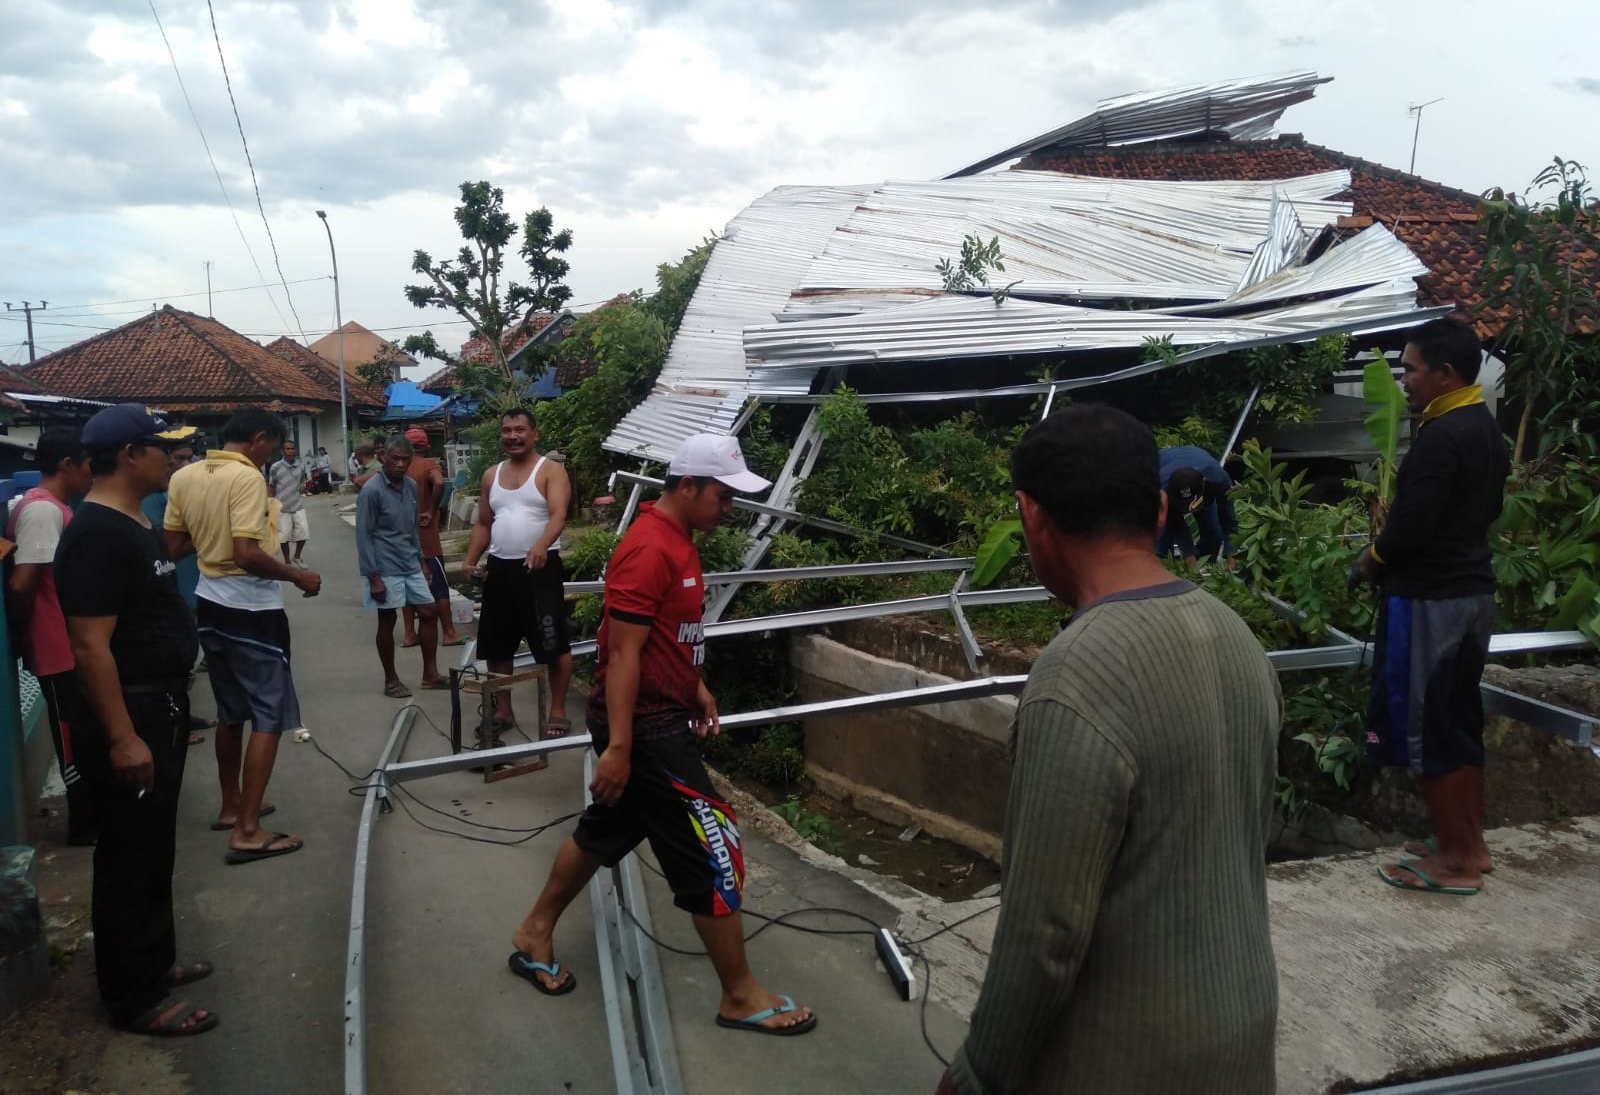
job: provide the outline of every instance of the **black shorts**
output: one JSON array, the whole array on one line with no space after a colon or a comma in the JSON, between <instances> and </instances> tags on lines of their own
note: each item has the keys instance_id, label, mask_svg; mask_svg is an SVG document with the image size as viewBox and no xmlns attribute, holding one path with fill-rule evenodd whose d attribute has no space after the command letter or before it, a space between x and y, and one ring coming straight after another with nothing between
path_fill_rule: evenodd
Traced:
<instances>
[{"instance_id":1,"label":"black shorts","mask_svg":"<svg viewBox=\"0 0 1600 1095\"><path fill-rule=\"evenodd\" d=\"M531 570L520 560L508 560L492 556L488 558L477 637L477 652L487 660L504 661L513 658L520 643L525 639L536 660L542 664L548 664L571 649L564 595L564 569L558 552L551 551L543 568Z\"/></svg>"},{"instance_id":2,"label":"black shorts","mask_svg":"<svg viewBox=\"0 0 1600 1095\"><path fill-rule=\"evenodd\" d=\"M633 742L630 777L620 800L611 807L592 802L581 816L573 837L579 848L609 867L619 862L642 841L647 840L673 892L675 905L697 915L727 915L739 910L744 874L742 847L733 808L715 797L704 764L687 731L664 738ZM597 754L605 749L605 733L591 726Z\"/></svg>"},{"instance_id":3,"label":"black shorts","mask_svg":"<svg viewBox=\"0 0 1600 1095\"><path fill-rule=\"evenodd\" d=\"M1373 762L1407 767L1419 775L1445 775L1465 766L1484 766L1484 716L1480 685L1494 623L1494 596L1484 594L1455 598L1426 600L1387 596L1380 600L1374 656L1373 683L1368 709L1368 753Z\"/></svg>"}]
</instances>

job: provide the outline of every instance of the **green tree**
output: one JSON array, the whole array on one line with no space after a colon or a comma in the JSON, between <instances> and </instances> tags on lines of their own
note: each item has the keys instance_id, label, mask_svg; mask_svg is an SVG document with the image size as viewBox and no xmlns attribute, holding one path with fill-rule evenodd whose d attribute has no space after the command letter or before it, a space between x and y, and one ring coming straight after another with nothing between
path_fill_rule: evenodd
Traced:
<instances>
[{"instance_id":1,"label":"green tree","mask_svg":"<svg viewBox=\"0 0 1600 1095\"><path fill-rule=\"evenodd\" d=\"M1600 252L1599 218L1583 166L1558 157L1533 179L1523 196L1496 188L1486 193L1480 215L1488 246L1487 260L1480 271L1484 292L1480 314L1510 313L1494 344L1507 364L1506 391L1521 406L1512 460L1523 463L1538 406L1547 408L1540 422L1542 452L1580 444L1594 454L1594 425L1600 418L1600 342L1592 335L1597 313L1594 255Z\"/></svg>"},{"instance_id":2,"label":"green tree","mask_svg":"<svg viewBox=\"0 0 1600 1095\"><path fill-rule=\"evenodd\" d=\"M670 339L676 332L697 287L718 238L714 233L687 252L677 263L660 263L656 269L657 291L646 300L645 307L662 322Z\"/></svg>"},{"instance_id":3,"label":"green tree","mask_svg":"<svg viewBox=\"0 0 1600 1095\"><path fill-rule=\"evenodd\" d=\"M601 446L623 416L648 394L665 359L669 337L663 322L641 303L631 300L598 309L578 320L550 357L557 368L567 366L586 378L558 398L541 404L536 412L542 444L564 452L576 499L588 499L597 494L616 462Z\"/></svg>"},{"instance_id":4,"label":"green tree","mask_svg":"<svg viewBox=\"0 0 1600 1095\"><path fill-rule=\"evenodd\" d=\"M453 311L471 325L472 334L486 342L498 373L509 378L511 371L504 344L525 332L536 313L556 311L571 298L571 290L563 282L570 265L561 255L571 247L572 233L568 228L556 233L552 214L544 206L526 215L521 228L523 239L518 251L528 268L532 280L526 284L510 281L501 287L506 251L518 229L504 207L504 192L486 181L461 183L461 202L453 214L465 242L454 259L434 260L428 252L419 249L413 254L412 271L428 277L428 284L405 286L405 298L416 308L440 307ZM439 360L455 360L440 347L431 331L406 338L405 350Z\"/></svg>"}]
</instances>

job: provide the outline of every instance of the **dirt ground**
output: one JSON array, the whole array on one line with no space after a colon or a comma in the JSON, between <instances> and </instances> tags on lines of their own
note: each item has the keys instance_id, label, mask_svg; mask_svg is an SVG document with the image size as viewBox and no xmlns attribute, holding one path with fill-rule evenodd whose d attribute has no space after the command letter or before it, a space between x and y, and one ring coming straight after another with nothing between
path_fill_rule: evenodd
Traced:
<instances>
[{"instance_id":1,"label":"dirt ground","mask_svg":"<svg viewBox=\"0 0 1600 1095\"><path fill-rule=\"evenodd\" d=\"M960 845L919 833L909 840L900 839L905 827L886 823L857 811L804 783L797 800L804 817L813 823L824 818L828 829L810 837L812 843L856 866L896 878L921 891L945 901L958 901L970 898L1000 881L1000 868L985 857ZM780 793L755 781L735 779L735 784L770 806L785 804L789 793Z\"/></svg>"},{"instance_id":2,"label":"dirt ground","mask_svg":"<svg viewBox=\"0 0 1600 1095\"><path fill-rule=\"evenodd\" d=\"M114 1035L100 1010L94 981L89 900L92 849L66 846L64 799L47 799L33 824L32 837L38 856L42 913L51 950L52 976L49 990L0 1025L0 1090L10 1095L114 1095L111 1089L101 1086L96 1074L105 1048Z\"/></svg>"}]
</instances>

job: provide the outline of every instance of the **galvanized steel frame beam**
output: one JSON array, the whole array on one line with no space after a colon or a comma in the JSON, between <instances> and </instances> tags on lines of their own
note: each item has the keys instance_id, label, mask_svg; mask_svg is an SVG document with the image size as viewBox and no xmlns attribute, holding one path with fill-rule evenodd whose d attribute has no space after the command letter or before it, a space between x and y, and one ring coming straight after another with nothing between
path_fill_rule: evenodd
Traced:
<instances>
[{"instance_id":1,"label":"galvanized steel frame beam","mask_svg":"<svg viewBox=\"0 0 1600 1095\"><path fill-rule=\"evenodd\" d=\"M366 1015L364 1002L366 893L372 830L380 805L387 809L387 769L402 752L417 714L416 706L409 705L396 714L389 737L374 771L369 775L358 826L353 866L346 963L345 1024L345 1095L366 1095Z\"/></svg>"},{"instance_id":2,"label":"galvanized steel frame beam","mask_svg":"<svg viewBox=\"0 0 1600 1095\"><path fill-rule=\"evenodd\" d=\"M950 553L943 549L892 534L862 530L825 518L805 515L793 510L757 502L744 498L735 498L733 505L737 508L770 517L782 518L797 523L826 529L863 539L873 539L879 542L931 556L948 557ZM660 488L664 485L663 480L630 472L618 471L615 477L621 481Z\"/></svg>"},{"instance_id":3,"label":"galvanized steel frame beam","mask_svg":"<svg viewBox=\"0 0 1600 1095\"><path fill-rule=\"evenodd\" d=\"M597 947L615 1086L619 1095L682 1095L684 1089L659 960L650 937L651 921L636 854L629 854L615 867L598 871L588 885L596 941L605 945ZM586 786L593 781L595 758L591 751L585 756L584 777Z\"/></svg>"},{"instance_id":4,"label":"galvanized steel frame beam","mask_svg":"<svg viewBox=\"0 0 1600 1095\"><path fill-rule=\"evenodd\" d=\"M1369 1095L1589 1095L1600 1090L1600 1049L1590 1049L1502 1067L1414 1082L1369 1089Z\"/></svg>"}]
</instances>

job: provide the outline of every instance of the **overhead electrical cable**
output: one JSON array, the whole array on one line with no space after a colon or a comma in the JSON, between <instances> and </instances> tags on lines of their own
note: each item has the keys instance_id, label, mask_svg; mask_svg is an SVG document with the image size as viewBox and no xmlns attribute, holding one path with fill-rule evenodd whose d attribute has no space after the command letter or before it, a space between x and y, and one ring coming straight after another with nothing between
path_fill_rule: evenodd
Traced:
<instances>
[{"instance_id":1,"label":"overhead electrical cable","mask_svg":"<svg viewBox=\"0 0 1600 1095\"><path fill-rule=\"evenodd\" d=\"M154 300L171 300L205 296L209 293L215 295L269 288L280 283L264 282L255 285L171 294L167 293L155 293L135 298L104 302L87 302L60 306L62 311L110 307L128 304L148 304ZM331 280L331 274L291 280L288 284L300 284L318 281Z\"/></svg>"},{"instance_id":2,"label":"overhead electrical cable","mask_svg":"<svg viewBox=\"0 0 1600 1095\"><path fill-rule=\"evenodd\" d=\"M152 0L146 0L166 48L181 91L210 163L218 185L242 242L260 279L266 283L265 276L243 230L231 201L183 79L173 50ZM266 292L275 312L286 327L288 322L284 318L268 285Z\"/></svg>"},{"instance_id":3,"label":"overhead electrical cable","mask_svg":"<svg viewBox=\"0 0 1600 1095\"><path fill-rule=\"evenodd\" d=\"M223 51L214 11L211 0L206 1L214 38L236 124L248 165L260 215L271 247L273 258L291 313L294 317L303 343L309 343L294 305L287 281L284 276L272 231L266 215L252 158L237 105Z\"/></svg>"}]
</instances>

